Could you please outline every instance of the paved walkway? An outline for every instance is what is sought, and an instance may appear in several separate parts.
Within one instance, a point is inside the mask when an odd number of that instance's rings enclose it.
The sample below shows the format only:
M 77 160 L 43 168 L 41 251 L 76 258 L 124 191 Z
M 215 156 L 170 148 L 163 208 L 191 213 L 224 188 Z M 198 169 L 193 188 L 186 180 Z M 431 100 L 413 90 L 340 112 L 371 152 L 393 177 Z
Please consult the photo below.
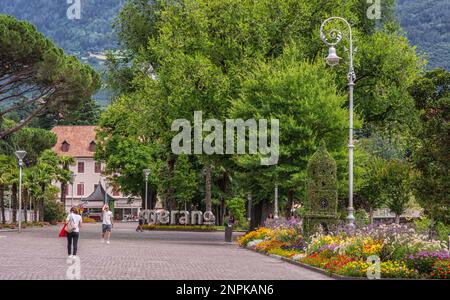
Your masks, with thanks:
M 187 280 L 192 279 L 207 280 L 274 279 L 330 279 L 328 277 L 294 265 L 241 248 L 234 244 L 223 243 L 224 232 L 152 232 L 136 233 L 134 223 L 115 224 L 110 245 L 100 243 L 99 233 L 101 224 L 85 224 L 82 230 L 78 247 L 81 266 L 81 279 L 174 279 Z M 51 226 L 44 228 L 25 229 L 22 233 L 12 232 L 0 232 L 0 279 L 66 279 L 66 272 L 71 265 L 66 261 L 66 239 L 56 237 L 61 226 Z

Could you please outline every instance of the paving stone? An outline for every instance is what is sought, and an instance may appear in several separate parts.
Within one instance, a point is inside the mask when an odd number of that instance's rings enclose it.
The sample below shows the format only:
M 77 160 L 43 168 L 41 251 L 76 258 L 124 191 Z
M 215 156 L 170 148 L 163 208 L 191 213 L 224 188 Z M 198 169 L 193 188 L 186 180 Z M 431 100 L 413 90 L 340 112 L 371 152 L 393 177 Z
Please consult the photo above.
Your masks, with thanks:
M 331 279 L 326 276 L 288 263 L 240 248 L 235 244 L 224 243 L 224 232 L 178 232 L 156 231 L 140 233 L 136 232 L 134 223 L 115 223 L 110 245 L 100 243 L 101 224 L 84 224 L 81 230 L 78 250 L 81 266 L 81 279 L 146 279 L 215 280 L 243 280 L 247 279 L 264 280 L 297 279 Z M 27 228 L 20 233 L 14 232 L 3 232 L 0 241 L 0 279 L 67 279 L 66 272 L 70 266 L 66 261 L 66 239 L 57 237 L 61 226 L 51 226 L 43 228 Z

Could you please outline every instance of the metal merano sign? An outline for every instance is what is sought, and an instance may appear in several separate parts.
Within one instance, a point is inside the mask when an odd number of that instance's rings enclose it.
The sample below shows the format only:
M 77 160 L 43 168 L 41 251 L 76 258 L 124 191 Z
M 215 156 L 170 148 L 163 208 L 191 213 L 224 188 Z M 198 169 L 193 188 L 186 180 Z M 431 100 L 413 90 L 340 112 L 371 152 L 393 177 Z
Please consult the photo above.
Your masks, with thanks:
M 204 213 L 200 211 L 182 211 L 174 210 L 170 211 L 161 209 L 157 210 L 143 210 L 142 213 L 144 218 L 148 224 L 179 225 L 215 225 L 215 218 L 214 214 L 210 211 L 205 211 Z

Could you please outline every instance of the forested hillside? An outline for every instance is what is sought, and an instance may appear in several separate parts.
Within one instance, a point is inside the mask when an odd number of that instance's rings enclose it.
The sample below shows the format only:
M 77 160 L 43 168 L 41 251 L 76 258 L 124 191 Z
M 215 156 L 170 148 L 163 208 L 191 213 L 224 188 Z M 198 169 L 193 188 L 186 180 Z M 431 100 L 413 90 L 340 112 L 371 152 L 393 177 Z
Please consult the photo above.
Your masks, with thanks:
M 59 46 L 70 52 L 100 51 L 117 47 L 111 25 L 112 21 L 126 0 L 81 0 L 81 18 L 77 20 L 72 20 L 68 19 L 66 13 L 69 6 L 66 0 L 0 0 L 0 13 L 10 14 L 20 19 L 24 19 L 36 25 L 38 30 L 54 40 Z
M 439 67 L 444 67 L 450 71 L 450 0 L 398 0 L 398 7 L 397 11 L 401 25 L 406 32 L 411 43 L 418 46 L 419 50 L 426 52 L 430 68 Z
M 80 57 L 89 52 L 102 51 L 117 48 L 116 38 L 111 25 L 113 20 L 126 0 L 81 0 L 81 18 L 77 20 L 69 20 L 66 15 L 67 10 L 69 6 L 66 0 L 0 0 L 0 13 L 10 14 L 20 19 L 27 20 L 36 25 L 38 30 L 54 40 L 56 44 L 60 46 L 70 53 L 75 54 Z M 397 14 L 400 22 L 412 44 L 417 45 L 420 52 L 426 52 L 430 68 L 442 66 L 450 70 L 450 0 L 398 0 Z

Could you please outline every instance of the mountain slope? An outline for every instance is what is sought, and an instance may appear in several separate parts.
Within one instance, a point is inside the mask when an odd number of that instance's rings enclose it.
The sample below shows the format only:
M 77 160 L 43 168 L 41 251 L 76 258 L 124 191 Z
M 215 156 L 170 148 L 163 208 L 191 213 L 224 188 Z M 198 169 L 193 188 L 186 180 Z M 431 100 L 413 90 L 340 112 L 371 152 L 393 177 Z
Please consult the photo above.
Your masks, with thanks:
M 406 32 L 411 44 L 418 46 L 419 51 L 424 51 L 429 64 L 428 68 L 443 67 L 450 71 L 450 0 L 398 0 L 397 11 L 398 18 L 402 27 Z
M 5 13 L 30 22 L 36 25 L 39 30 L 55 41 L 55 43 L 69 52 L 81 56 L 90 51 L 92 52 L 118 48 L 111 25 L 113 20 L 126 0 L 81 0 L 81 20 L 69 20 L 65 14 L 69 6 L 66 0 L 0 0 L 0 13 Z M 397 11 L 398 18 L 412 44 L 418 46 L 419 51 L 426 53 L 430 68 L 441 66 L 450 69 L 450 0 L 398 0 Z

